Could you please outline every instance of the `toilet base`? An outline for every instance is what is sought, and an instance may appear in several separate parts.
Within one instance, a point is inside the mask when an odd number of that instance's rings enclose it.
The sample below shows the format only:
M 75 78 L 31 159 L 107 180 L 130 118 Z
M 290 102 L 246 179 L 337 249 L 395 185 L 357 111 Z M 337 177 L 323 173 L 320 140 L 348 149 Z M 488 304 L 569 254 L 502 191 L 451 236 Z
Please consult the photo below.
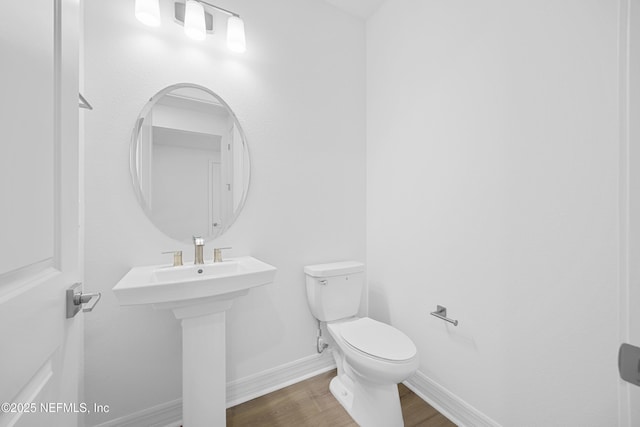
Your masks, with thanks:
M 357 423 L 362 427 L 404 427 L 397 384 L 387 384 L 383 385 L 370 383 L 364 384 L 354 381 L 348 376 L 344 374 L 333 378 L 330 383 L 330 390 L 333 395 L 341 404 L 353 419 Z

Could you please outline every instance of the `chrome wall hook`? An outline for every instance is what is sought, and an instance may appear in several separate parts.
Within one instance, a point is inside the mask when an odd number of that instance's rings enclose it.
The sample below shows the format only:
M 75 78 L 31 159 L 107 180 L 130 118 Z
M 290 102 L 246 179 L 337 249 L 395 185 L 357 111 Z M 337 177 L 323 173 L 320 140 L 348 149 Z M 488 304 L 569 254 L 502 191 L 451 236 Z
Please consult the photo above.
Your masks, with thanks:
M 82 94 L 79 93 L 79 107 L 84 109 L 93 110 L 93 108 L 91 105 Z

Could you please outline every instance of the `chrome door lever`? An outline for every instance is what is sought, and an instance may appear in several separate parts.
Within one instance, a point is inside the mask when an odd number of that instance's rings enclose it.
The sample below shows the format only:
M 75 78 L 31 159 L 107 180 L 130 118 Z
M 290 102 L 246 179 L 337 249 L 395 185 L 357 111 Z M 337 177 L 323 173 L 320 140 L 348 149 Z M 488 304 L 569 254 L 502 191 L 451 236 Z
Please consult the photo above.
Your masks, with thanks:
M 81 289 L 80 290 L 81 283 L 79 282 L 74 284 L 66 290 L 66 318 L 72 318 L 82 309 L 83 312 L 91 312 L 95 307 L 101 298 L 101 292 L 87 293 L 83 293 Z M 84 308 L 81 306 L 89 302 L 94 298 L 96 298 L 91 306 Z

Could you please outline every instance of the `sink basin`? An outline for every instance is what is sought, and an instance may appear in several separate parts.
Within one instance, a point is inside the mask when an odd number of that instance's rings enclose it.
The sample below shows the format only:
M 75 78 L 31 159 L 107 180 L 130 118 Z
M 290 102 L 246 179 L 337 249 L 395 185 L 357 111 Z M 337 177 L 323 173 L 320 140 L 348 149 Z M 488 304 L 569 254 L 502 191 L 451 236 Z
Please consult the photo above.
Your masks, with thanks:
M 223 262 L 194 265 L 188 265 L 179 267 L 167 266 L 161 267 L 154 270 L 152 279 L 156 282 L 162 282 L 181 281 L 202 279 L 217 278 L 225 275 L 232 274 L 238 271 L 239 263 L 237 260 L 228 260 Z
M 247 291 L 251 288 L 272 282 L 275 276 L 276 268 L 253 257 L 247 256 L 229 259 L 223 262 L 175 267 L 166 265 L 134 267 L 123 277 L 113 290 L 121 305 L 150 304 L 157 304 L 183 302 L 224 295 L 241 291 Z
M 229 259 L 223 262 L 175 267 L 166 265 L 134 267 L 112 288 L 121 305 L 151 304 L 155 309 L 171 309 L 182 326 L 183 397 L 182 401 L 183 415 L 182 423 L 185 427 L 202 426 L 226 426 L 226 362 L 225 311 L 230 309 L 235 299 L 248 293 L 251 288 L 271 283 L 275 276 L 276 268 L 253 257 L 248 256 Z

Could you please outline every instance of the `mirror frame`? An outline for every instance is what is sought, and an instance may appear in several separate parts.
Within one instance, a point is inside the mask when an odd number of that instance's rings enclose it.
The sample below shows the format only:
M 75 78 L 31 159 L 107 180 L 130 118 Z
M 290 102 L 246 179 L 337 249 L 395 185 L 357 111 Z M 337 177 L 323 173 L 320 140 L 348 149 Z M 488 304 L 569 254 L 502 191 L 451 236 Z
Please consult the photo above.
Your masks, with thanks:
M 243 195 L 237 208 L 234 212 L 232 217 L 226 222 L 216 235 L 201 236 L 207 241 L 213 240 L 221 236 L 234 224 L 244 207 L 251 185 L 251 156 L 247 139 L 245 132 L 235 113 L 231 108 L 221 97 L 211 90 L 204 86 L 192 83 L 178 83 L 164 88 L 151 97 L 139 114 L 136 120 L 132 133 L 130 144 L 130 163 L 129 168 L 134 192 L 140 206 L 153 226 L 169 238 L 185 243 L 192 243 L 192 237 L 189 237 L 184 240 L 171 236 L 166 232 L 158 227 L 151 218 L 149 209 L 142 193 L 136 165 L 139 135 L 145 118 L 159 100 L 167 94 L 175 90 L 184 88 L 199 89 L 209 94 L 222 104 L 227 110 L 237 125 L 239 133 L 242 139 L 248 162 L 247 181 L 246 186 L 243 190 Z

